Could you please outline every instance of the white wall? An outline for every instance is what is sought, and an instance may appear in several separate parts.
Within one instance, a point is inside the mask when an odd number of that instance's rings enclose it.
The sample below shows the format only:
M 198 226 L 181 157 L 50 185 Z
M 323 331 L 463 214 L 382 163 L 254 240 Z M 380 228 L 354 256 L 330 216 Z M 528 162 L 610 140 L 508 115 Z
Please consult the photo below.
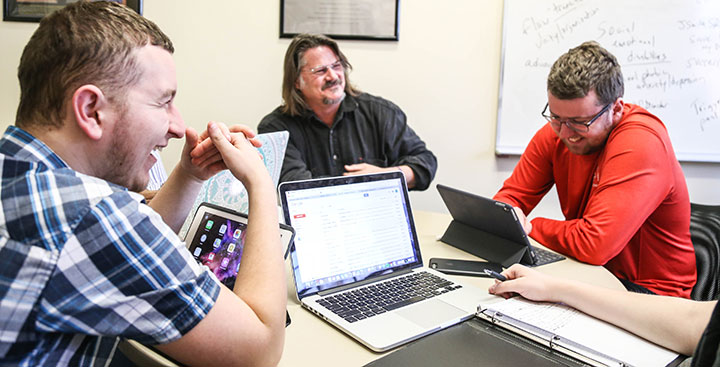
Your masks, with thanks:
M 350 79 L 363 90 L 390 99 L 403 108 L 411 125 L 439 158 L 439 167 L 435 182 L 463 188 L 484 195 L 492 195 L 511 172 L 518 158 L 495 158 L 494 147 L 498 88 L 501 53 L 502 0 L 453 0 L 444 2 L 425 0 L 405 0 L 400 3 L 400 42 L 341 41 L 340 46 L 355 68 Z M 175 43 L 179 90 L 177 102 L 187 124 L 201 130 L 209 119 L 232 123 L 243 123 L 255 127 L 261 118 L 279 104 L 283 56 L 289 40 L 279 38 L 279 1 L 218 0 L 203 2 L 180 0 L 153 0 L 144 2 L 144 15 L 159 25 Z M 18 96 L 16 69 L 22 49 L 37 24 L 0 22 L 0 128 L 13 122 Z M 692 201 L 720 205 L 720 164 L 683 163 Z M 445 211 L 444 207 L 434 187 L 424 192 L 411 194 L 414 209 Z M 163 158 L 169 170 L 176 162 L 182 144 L 175 142 L 163 152 Z M 538 213 L 559 218 L 555 196 L 543 201 Z M 539 111 L 542 106 L 527 106 Z

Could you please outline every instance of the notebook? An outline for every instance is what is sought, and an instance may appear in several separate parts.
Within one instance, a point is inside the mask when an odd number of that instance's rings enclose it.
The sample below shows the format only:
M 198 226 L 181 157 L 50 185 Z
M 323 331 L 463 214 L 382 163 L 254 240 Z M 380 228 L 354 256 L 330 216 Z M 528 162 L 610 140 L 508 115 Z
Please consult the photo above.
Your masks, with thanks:
M 437 188 L 453 219 L 449 226 L 441 238 L 441 241 L 489 261 L 500 263 L 506 268 L 515 263 L 520 263 L 530 266 L 538 266 L 566 259 L 565 257 L 556 253 L 532 246 L 516 214 L 511 205 L 446 186 L 438 183 Z
M 404 176 L 400 171 L 365 175 L 335 177 L 282 183 L 278 188 L 286 222 L 296 230 L 296 237 L 290 253 L 297 296 L 303 307 L 309 310 L 374 351 L 384 351 L 458 323 L 473 316 L 479 303 L 488 297 L 487 292 L 452 281 L 443 274 L 423 267 L 421 253 Z
M 248 215 L 209 203 L 200 203 L 189 227 L 185 240 L 188 249 L 198 263 L 207 266 L 220 282 L 232 290 L 240 267 L 246 234 Z M 289 226 L 280 223 L 281 245 L 286 257 L 294 235 L 293 229 Z

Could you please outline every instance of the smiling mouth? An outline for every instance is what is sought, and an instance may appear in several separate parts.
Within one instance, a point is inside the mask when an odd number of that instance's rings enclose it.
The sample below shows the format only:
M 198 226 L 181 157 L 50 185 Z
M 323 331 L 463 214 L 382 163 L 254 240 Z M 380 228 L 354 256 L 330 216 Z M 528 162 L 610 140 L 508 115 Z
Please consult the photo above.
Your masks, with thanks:
M 583 137 L 575 136 L 573 137 L 571 137 L 566 140 L 570 141 L 568 142 L 575 143 L 581 140 L 582 138 Z
M 323 86 L 322 90 L 331 89 L 333 89 L 340 86 L 341 83 L 339 79 L 336 79 L 336 80 L 329 82 L 324 85 Z

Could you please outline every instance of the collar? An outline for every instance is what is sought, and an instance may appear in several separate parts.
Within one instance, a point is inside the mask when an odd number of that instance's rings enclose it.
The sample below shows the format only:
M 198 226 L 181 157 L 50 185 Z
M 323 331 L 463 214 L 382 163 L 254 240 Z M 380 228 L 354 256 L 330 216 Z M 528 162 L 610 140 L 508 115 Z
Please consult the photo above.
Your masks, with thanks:
M 0 153 L 20 160 L 42 163 L 48 167 L 53 168 L 70 168 L 67 164 L 43 142 L 24 130 L 15 126 L 9 126 L 0 140 Z

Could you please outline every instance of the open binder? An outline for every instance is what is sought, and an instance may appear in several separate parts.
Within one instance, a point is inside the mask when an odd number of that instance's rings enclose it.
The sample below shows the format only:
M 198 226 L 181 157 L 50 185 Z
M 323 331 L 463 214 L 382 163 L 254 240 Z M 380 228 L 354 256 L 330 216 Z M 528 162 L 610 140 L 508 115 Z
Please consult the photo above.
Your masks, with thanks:
M 373 362 L 366 366 L 377 367 L 411 365 L 416 367 L 445 365 L 452 366 L 478 365 L 511 366 L 521 365 L 544 366 L 556 365 L 573 366 L 677 366 L 685 357 L 645 340 L 617 327 L 584 314 L 570 307 L 560 304 L 534 302 L 516 297 L 479 308 L 475 318 L 454 327 L 426 337 Z
M 668 365 L 678 358 L 678 354 L 641 338 L 633 334 L 608 323 L 601 321 L 563 304 L 531 302 L 518 296 L 489 306 L 485 308 L 479 307 L 477 316 L 555 350 L 594 366 L 663 366 Z

